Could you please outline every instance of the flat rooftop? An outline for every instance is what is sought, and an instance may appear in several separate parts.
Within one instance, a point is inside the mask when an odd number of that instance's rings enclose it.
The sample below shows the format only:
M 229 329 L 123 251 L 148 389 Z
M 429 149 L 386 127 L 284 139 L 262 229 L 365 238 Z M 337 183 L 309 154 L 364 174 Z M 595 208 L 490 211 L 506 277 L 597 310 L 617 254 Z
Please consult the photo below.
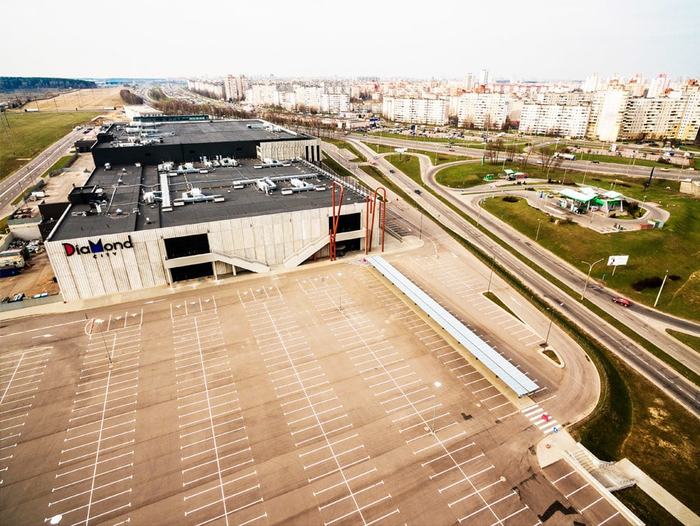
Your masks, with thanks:
M 107 202 L 98 213 L 89 203 L 72 205 L 50 240 L 55 241 L 178 226 L 237 218 L 331 207 L 331 180 L 308 164 L 299 162 L 284 166 L 256 169 L 257 160 L 243 160 L 238 167 L 219 167 L 204 173 L 185 173 L 167 176 L 171 200 L 181 199 L 183 192 L 199 187 L 203 195 L 224 198 L 221 202 L 206 201 L 173 206 L 171 211 L 161 211 L 161 202 L 145 203 L 144 193 L 161 191 L 158 166 L 115 165 L 110 171 L 99 166 L 85 183 L 85 187 L 94 186 L 102 190 L 100 201 Z M 311 190 L 282 195 L 282 190 L 293 188 L 289 180 L 294 177 L 314 186 L 325 186 L 325 190 Z M 256 181 L 265 178 L 272 178 L 278 187 L 267 195 L 258 189 Z M 361 194 L 346 188 L 343 204 L 362 203 L 365 198 Z
M 221 120 L 197 122 L 138 123 L 132 125 L 116 124 L 111 126 L 107 133 L 113 135 L 114 141 L 100 143 L 94 147 L 99 148 L 110 148 L 115 146 L 114 142 L 128 142 L 129 137 L 136 137 L 135 133 L 127 134 L 127 128 L 135 127 L 141 125 L 143 129 L 154 130 L 154 135 L 162 140 L 162 144 L 191 144 L 252 141 L 264 141 L 306 139 L 310 137 L 303 134 L 298 134 L 262 120 L 253 119 L 251 120 Z

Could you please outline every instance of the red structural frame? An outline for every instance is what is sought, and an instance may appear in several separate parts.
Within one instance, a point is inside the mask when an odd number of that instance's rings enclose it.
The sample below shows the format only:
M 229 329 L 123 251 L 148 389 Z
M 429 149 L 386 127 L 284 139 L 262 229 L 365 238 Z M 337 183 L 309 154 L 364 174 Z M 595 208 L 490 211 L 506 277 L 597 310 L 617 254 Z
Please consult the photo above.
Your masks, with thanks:
M 378 203 L 379 209 L 379 222 L 381 230 L 380 239 L 381 252 L 384 252 L 385 231 L 386 211 L 387 193 L 385 188 L 380 186 L 375 189 L 373 194 L 370 194 L 366 199 L 366 207 L 367 205 L 366 215 L 365 255 L 370 252 L 373 240 L 373 233 L 375 221 L 375 214 Z
M 341 211 L 344 194 L 344 186 L 334 181 L 333 182 L 331 195 L 332 207 L 332 220 L 329 234 L 330 238 L 329 249 L 329 257 L 331 261 L 336 261 L 336 237 Z M 339 190 L 338 205 L 336 213 L 336 192 L 338 188 Z

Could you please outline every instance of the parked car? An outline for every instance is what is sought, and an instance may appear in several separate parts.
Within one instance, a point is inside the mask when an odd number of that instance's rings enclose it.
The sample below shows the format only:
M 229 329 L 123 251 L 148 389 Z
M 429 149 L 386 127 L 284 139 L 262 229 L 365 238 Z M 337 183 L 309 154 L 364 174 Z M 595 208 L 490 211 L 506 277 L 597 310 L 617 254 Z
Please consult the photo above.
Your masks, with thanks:
M 614 297 L 613 296 L 612 301 L 617 304 L 627 308 L 631 306 L 632 306 L 632 302 L 629 300 L 625 298 L 621 297 Z
M 0 303 L 4 304 L 9 302 L 11 298 L 9 296 L 5 296 L 0 302 Z

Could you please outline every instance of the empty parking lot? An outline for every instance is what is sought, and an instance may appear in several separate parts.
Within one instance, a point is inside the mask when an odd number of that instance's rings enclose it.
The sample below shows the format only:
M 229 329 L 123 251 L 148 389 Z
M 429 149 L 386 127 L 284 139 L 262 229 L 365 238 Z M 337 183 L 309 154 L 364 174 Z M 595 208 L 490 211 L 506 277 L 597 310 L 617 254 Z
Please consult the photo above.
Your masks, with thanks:
M 93 312 L 85 319 L 40 320 L 46 329 L 6 337 L 17 349 L 3 355 L 2 368 L 11 381 L 1 386 L 17 405 L 1 404 L 12 425 L 24 423 L 21 434 L 8 433 L 12 458 L 6 459 L 0 506 L 11 524 L 37 524 L 61 514 L 61 524 L 297 524 L 435 524 L 538 525 L 538 511 L 522 498 L 517 486 L 529 475 L 526 462 L 510 462 L 509 436 L 537 437 L 548 431 L 530 420 L 539 410 L 527 408 L 526 413 L 446 341 L 441 334 L 398 297 L 377 274 L 362 265 L 337 265 L 323 269 L 256 279 Z M 22 408 L 21 396 L 33 396 Z M 515 458 L 528 458 L 524 448 Z

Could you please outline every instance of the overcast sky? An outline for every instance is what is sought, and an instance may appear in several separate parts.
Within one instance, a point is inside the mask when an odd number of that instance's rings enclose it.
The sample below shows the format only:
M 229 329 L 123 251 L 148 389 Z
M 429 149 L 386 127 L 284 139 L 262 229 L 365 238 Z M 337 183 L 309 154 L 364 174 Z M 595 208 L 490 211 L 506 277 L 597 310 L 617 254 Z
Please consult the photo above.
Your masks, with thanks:
M 33 0 L 2 0 L 2 43 L 0 47 L 0 75 L 82 77 L 159 77 L 216 76 L 231 73 L 285 76 L 353 76 L 462 78 L 465 73 L 487 68 L 497 77 L 523 79 L 581 79 L 596 71 L 602 76 L 642 74 L 648 77 L 664 71 L 674 76 L 700 76 L 700 0 L 465 0 L 459 1 L 369 0 L 198 0 Z

